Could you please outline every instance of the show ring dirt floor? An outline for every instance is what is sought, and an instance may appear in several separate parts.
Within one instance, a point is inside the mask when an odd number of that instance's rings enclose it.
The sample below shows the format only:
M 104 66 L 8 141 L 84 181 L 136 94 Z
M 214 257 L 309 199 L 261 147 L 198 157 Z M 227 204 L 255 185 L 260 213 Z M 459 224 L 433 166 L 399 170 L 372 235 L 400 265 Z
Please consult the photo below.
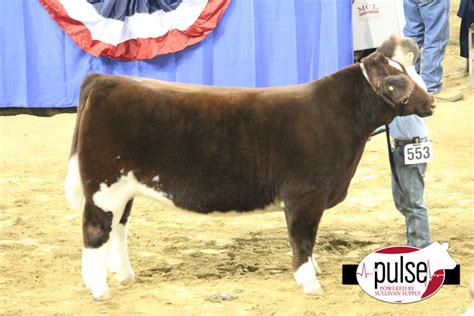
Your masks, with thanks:
M 322 270 L 319 279 L 327 294 L 321 297 L 306 297 L 295 283 L 291 269 L 291 260 L 283 212 L 276 206 L 269 212 L 217 214 L 203 215 L 168 208 L 149 200 L 139 198 L 135 201 L 129 229 L 129 251 L 132 264 L 140 282 L 131 286 L 119 286 L 113 278 L 109 278 L 113 299 L 107 302 L 94 302 L 83 284 L 80 273 L 82 240 L 81 233 L 81 213 L 70 208 L 64 197 L 63 184 L 75 114 L 62 114 L 47 118 L 22 115 L 0 118 L 1 137 L 0 146 L 0 314 L 84 314 L 229 315 L 456 315 L 464 312 L 471 302 L 466 282 L 474 270 L 473 157 L 473 117 L 474 95 L 464 71 L 464 59 L 458 57 L 457 28 L 453 23 L 452 38 L 444 64 L 446 89 L 463 91 L 465 100 L 454 103 L 439 103 L 435 115 L 429 119 L 429 127 L 434 146 L 434 160 L 429 166 L 426 178 L 425 200 L 428 207 L 433 241 L 449 242 L 449 253 L 461 266 L 461 285 L 445 285 L 433 296 L 421 302 L 404 305 L 390 304 L 378 301 L 365 294 L 357 285 L 341 285 L 341 264 L 356 264 L 371 251 L 384 246 L 404 244 L 405 220 L 393 206 L 385 138 L 383 134 L 372 139 L 367 146 L 346 200 L 325 213 L 321 222 L 315 253 Z M 225 295 L 232 300 L 218 302 Z

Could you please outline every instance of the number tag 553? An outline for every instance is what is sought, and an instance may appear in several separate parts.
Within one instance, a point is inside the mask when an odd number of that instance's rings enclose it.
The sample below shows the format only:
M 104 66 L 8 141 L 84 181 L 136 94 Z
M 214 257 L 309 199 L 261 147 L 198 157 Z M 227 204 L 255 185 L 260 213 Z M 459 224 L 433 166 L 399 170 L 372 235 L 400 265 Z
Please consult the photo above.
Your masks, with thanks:
M 431 162 L 433 158 L 433 151 L 431 142 L 423 142 L 421 143 L 417 143 L 405 145 L 404 150 L 405 164 L 413 164 Z

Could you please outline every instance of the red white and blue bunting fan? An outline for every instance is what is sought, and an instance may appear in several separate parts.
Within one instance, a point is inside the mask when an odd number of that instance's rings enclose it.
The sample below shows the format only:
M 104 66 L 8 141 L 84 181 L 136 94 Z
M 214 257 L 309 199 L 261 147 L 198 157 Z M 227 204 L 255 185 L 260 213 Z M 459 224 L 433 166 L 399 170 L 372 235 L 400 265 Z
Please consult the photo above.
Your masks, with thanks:
M 107 56 L 113 58 L 132 60 L 150 59 L 158 55 L 171 53 L 179 51 L 204 39 L 216 26 L 231 0 L 38 0 L 56 22 L 72 39 L 78 46 L 95 56 Z

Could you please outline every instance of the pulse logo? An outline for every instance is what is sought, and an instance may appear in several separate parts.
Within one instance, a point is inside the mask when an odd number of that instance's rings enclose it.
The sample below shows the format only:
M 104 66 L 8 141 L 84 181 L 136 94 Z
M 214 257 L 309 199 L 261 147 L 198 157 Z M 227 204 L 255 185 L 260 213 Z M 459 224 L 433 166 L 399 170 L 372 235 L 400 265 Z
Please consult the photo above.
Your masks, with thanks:
M 393 303 L 407 303 L 416 302 L 427 298 L 437 292 L 443 284 L 445 276 L 445 269 L 455 269 L 456 263 L 447 252 L 448 247 L 448 243 L 440 244 L 436 242 L 423 249 L 406 246 L 394 246 L 376 250 L 365 257 L 358 266 L 356 272 L 357 281 L 362 289 L 371 296 L 382 301 Z

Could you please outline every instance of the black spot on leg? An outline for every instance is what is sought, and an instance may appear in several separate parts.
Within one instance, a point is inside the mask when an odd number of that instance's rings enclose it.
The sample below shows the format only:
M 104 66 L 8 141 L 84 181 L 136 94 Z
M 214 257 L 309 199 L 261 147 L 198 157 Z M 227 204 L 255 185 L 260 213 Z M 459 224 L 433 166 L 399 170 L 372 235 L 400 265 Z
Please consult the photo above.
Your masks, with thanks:
M 88 248 L 97 248 L 101 246 L 107 242 L 112 228 L 112 220 L 113 216 L 112 212 L 106 212 L 89 202 L 86 202 L 86 204 L 83 216 L 83 236 L 84 246 Z

